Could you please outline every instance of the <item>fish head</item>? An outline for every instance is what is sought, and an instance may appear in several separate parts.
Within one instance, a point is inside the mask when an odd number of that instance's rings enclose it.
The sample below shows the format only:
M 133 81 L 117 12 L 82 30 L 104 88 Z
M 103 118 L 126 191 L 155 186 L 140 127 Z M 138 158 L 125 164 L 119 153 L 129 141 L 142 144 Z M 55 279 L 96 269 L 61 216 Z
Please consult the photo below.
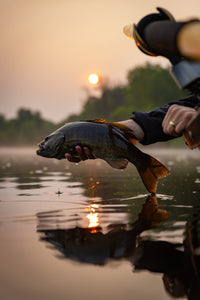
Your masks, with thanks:
M 56 158 L 60 152 L 62 146 L 65 139 L 65 137 L 63 133 L 61 132 L 55 132 L 45 138 L 38 146 L 39 146 L 39 149 L 36 151 L 37 155 L 50 158 Z

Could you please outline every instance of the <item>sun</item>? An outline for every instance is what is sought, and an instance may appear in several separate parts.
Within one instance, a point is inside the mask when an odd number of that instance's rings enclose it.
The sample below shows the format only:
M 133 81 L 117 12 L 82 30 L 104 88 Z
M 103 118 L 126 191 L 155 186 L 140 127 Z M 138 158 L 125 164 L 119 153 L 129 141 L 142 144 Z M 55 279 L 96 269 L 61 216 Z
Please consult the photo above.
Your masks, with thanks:
M 95 85 L 99 83 L 99 76 L 97 74 L 93 73 L 88 76 L 88 80 L 90 84 Z

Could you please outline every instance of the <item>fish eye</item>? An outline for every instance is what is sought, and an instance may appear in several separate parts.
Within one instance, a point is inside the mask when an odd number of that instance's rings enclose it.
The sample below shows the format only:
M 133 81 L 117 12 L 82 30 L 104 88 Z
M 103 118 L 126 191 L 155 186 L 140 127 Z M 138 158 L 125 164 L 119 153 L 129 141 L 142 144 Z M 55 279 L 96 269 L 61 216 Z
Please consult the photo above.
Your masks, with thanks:
M 44 142 L 48 141 L 49 137 L 46 137 L 44 141 L 46 141 Z

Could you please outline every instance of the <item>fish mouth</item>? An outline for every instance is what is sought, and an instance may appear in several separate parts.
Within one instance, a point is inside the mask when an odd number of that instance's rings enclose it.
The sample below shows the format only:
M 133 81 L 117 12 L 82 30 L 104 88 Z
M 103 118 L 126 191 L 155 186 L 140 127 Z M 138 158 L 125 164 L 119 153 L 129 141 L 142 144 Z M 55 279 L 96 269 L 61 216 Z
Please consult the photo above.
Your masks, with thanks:
M 51 135 L 46 137 L 38 146 L 39 147 L 37 151 L 36 150 L 37 155 L 44 156 L 42 157 L 57 158 L 62 148 L 63 143 L 65 138 L 63 133 L 60 132 L 56 133 L 55 131 L 55 133 Z
M 44 150 L 46 150 L 45 146 L 40 144 L 39 146 L 38 144 L 39 148 L 40 149 L 36 150 L 36 154 L 39 155 L 41 155 L 41 157 L 43 153 L 44 155 L 46 151 Z
M 52 149 L 48 147 L 42 143 L 37 146 L 40 147 L 36 150 L 36 154 L 43 157 L 54 158 L 58 158 L 60 151 L 62 147 L 62 145 L 58 145 L 53 149 Z
M 37 155 L 45 157 L 53 157 L 52 155 L 52 151 L 47 147 L 46 146 L 44 143 L 42 143 L 38 145 L 39 149 L 37 150 L 36 151 Z

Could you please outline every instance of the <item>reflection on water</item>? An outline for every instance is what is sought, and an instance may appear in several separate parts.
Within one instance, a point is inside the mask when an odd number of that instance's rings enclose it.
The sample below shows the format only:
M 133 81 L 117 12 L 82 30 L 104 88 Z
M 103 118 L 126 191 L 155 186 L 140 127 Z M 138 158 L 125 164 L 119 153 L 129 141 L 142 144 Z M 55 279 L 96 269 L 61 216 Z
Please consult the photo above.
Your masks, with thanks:
M 50 243 L 68 259 L 74 260 L 83 263 L 88 263 L 98 265 L 103 265 L 107 263 L 111 260 L 127 259 L 136 270 L 147 270 L 153 272 L 158 272 L 163 274 L 163 284 L 167 292 L 174 297 L 182 297 L 187 295 L 189 299 L 200 299 L 200 206 L 196 208 L 192 221 L 187 222 L 185 226 L 185 236 L 183 242 L 169 242 L 164 239 L 160 241 L 145 239 L 140 238 L 140 234 L 144 231 L 157 227 L 159 223 L 168 219 L 168 212 L 158 208 L 157 200 L 155 196 L 148 196 L 144 205 L 135 222 L 127 227 L 127 224 L 110 224 L 107 229 L 107 233 L 103 233 L 99 223 L 98 213 L 92 207 L 89 216 L 90 223 L 87 228 L 75 227 L 71 229 L 42 229 L 43 218 L 48 218 L 48 214 L 38 214 L 38 232 L 43 233 L 41 240 Z
M 144 205 L 136 220 L 133 224 L 117 223 L 109 224 L 104 231 L 101 224 L 101 218 L 99 214 L 96 210 L 100 206 L 93 204 L 89 207 L 90 213 L 85 216 L 89 221 L 88 227 L 80 227 L 76 226 L 69 229 L 69 225 L 63 224 L 58 226 L 64 229 L 43 229 L 43 227 L 48 227 L 47 222 L 52 223 L 52 214 L 46 213 L 41 213 L 37 214 L 38 220 L 38 232 L 45 233 L 41 239 L 47 241 L 52 244 L 62 253 L 68 258 L 81 262 L 86 262 L 96 264 L 105 264 L 111 259 L 127 258 L 130 260 L 134 253 L 136 246 L 136 240 L 143 231 L 156 227 L 159 223 L 168 219 L 168 215 L 167 211 L 159 209 L 156 196 L 148 196 Z M 54 215 L 58 215 L 56 211 Z
M 87 218 L 89 221 L 88 228 L 92 228 L 93 232 L 94 232 L 99 225 L 99 213 L 95 210 L 99 208 L 99 205 L 95 204 L 92 204 L 88 206 L 89 207 L 85 209 L 86 211 L 89 210 L 89 212 L 87 216 Z
M 114 170 L 99 160 L 84 162 L 76 166 L 65 161 L 58 161 L 36 157 L 29 149 L 24 152 L 12 151 L 0 152 L 0 237 L 3 246 L 0 250 L 0 292 L 4 299 L 67 299 L 81 299 L 85 297 L 92 299 L 95 293 L 97 299 L 109 298 L 118 300 L 122 297 L 140 299 L 171 299 L 171 296 L 181 299 L 200 299 L 200 204 L 200 162 L 196 153 L 188 150 L 175 152 L 169 151 L 167 155 L 159 150 L 156 157 L 164 162 L 171 171 L 171 175 L 159 181 L 157 196 L 149 196 L 133 166 L 122 172 Z M 87 281 L 90 277 L 89 291 Z

